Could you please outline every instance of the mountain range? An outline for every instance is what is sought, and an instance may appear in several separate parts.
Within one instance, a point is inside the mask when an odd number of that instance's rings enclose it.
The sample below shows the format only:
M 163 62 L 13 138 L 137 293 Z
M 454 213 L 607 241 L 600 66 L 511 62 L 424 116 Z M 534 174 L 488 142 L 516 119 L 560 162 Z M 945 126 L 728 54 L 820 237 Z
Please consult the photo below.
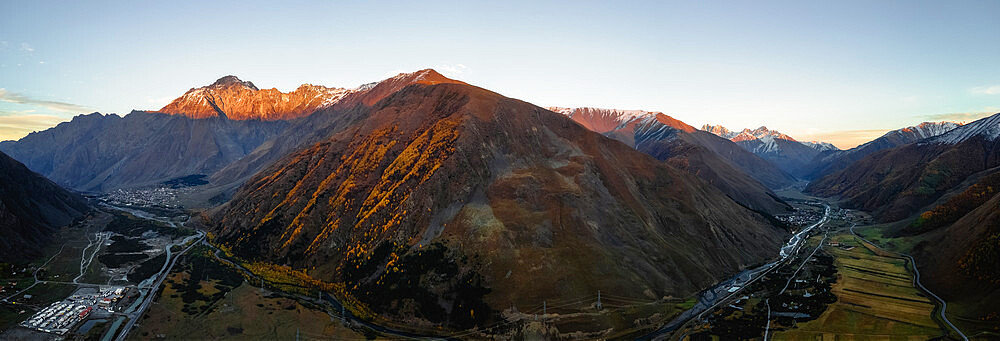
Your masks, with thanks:
M 1000 260 L 1000 155 L 1000 113 L 964 125 L 948 124 L 927 124 L 890 133 L 857 150 L 923 137 L 915 142 L 873 152 L 844 167 L 811 183 L 805 190 L 815 195 L 840 197 L 844 206 L 873 212 L 879 221 L 890 223 L 886 235 L 913 239 L 912 252 L 922 273 L 926 274 L 929 287 L 950 302 L 962 307 L 966 315 L 985 317 L 1000 313 L 996 308 L 1000 303 L 1000 273 L 996 267 Z
M 805 172 L 805 178 L 810 180 L 817 179 L 842 169 L 868 155 L 878 151 L 916 142 L 923 139 L 940 135 L 961 125 L 953 122 L 925 122 L 916 126 L 906 127 L 888 132 L 876 139 L 847 150 L 834 150 L 826 151 L 818 155 L 811 161 L 810 169 Z
M 810 166 L 810 161 L 823 151 L 836 150 L 834 146 L 828 143 L 816 142 L 802 143 L 787 135 L 763 126 L 753 130 L 745 129 L 739 133 L 733 132 L 722 126 L 706 125 L 702 129 L 718 136 L 731 140 L 748 151 L 769 161 L 781 170 L 798 178 L 803 178 Z
M 318 99 L 308 96 L 291 96 L 271 90 L 257 90 L 253 84 L 228 75 L 208 86 L 191 90 L 158 112 L 134 111 L 124 116 L 97 113 L 79 116 L 48 130 L 32 133 L 20 140 L 0 142 L 0 150 L 23 162 L 30 168 L 63 186 L 81 191 L 106 192 L 116 189 L 155 185 L 178 178 L 194 175 L 206 175 L 217 192 L 226 194 L 261 169 L 300 145 L 314 141 L 350 124 L 355 116 L 351 109 L 357 106 L 369 106 L 410 83 L 431 84 L 448 81 L 432 70 L 423 70 L 338 92 L 338 96 Z M 297 90 L 301 95 L 311 93 L 303 89 L 329 88 L 304 85 Z M 307 110 L 307 117 L 299 111 L 276 111 L 276 107 Z M 300 98 L 299 102 L 285 102 L 290 98 Z
M 678 168 L 687 170 L 714 185 L 738 202 L 752 209 L 772 214 L 786 213 L 789 207 L 770 190 L 792 185 L 794 179 L 764 160 L 725 139 L 695 129 L 689 125 L 660 112 L 591 108 L 570 108 L 550 107 L 552 111 L 565 115 L 588 129 L 611 137 Z
M 202 218 L 218 244 L 244 260 L 290 265 L 339 288 L 336 294 L 355 311 L 367 311 L 397 323 L 437 324 L 456 330 L 488 325 L 507 307 L 578 297 L 602 290 L 641 300 L 688 296 L 775 254 L 790 231 L 773 217 L 790 211 L 790 206 L 774 192 L 808 183 L 805 193 L 840 200 L 840 206 L 871 212 L 891 237 L 911 238 L 914 257 L 935 291 L 987 314 L 993 312 L 983 302 L 1000 304 L 1000 293 L 990 290 L 1000 279 L 994 265 L 1000 260 L 1000 113 L 965 125 L 935 121 L 891 131 L 872 141 L 844 151 L 824 142 L 803 142 L 765 127 L 736 132 L 710 124 L 698 129 L 661 112 L 594 108 L 537 107 L 424 69 L 351 88 L 335 88 L 306 84 L 287 94 L 229 76 L 189 91 L 157 111 L 134 111 L 124 116 L 93 113 L 0 145 L 1 245 L 6 250 L 42 247 L 57 229 L 88 211 L 86 200 L 68 190 L 101 193 L 118 189 L 154 186 L 196 174 L 210 182 L 199 186 L 191 205 L 206 209 Z
M 292 119 L 310 115 L 317 110 L 335 103 L 351 93 L 363 91 L 363 89 L 330 88 L 305 83 L 295 90 L 284 94 L 275 88 L 260 90 L 252 83 L 230 75 L 219 79 L 211 85 L 191 89 L 158 111 L 162 113 L 183 115 L 192 118 L 222 117 L 234 120 L 247 120 L 251 119 L 271 121 Z
M 251 178 L 213 218 L 219 242 L 239 256 L 310 269 L 310 275 L 343 285 L 347 302 L 358 302 L 355 308 L 403 323 L 431 322 L 458 329 L 489 324 L 505 306 L 528 306 L 545 299 L 567 299 L 603 290 L 641 299 L 688 295 L 735 272 L 773 256 L 788 233 L 761 214 L 745 208 L 705 181 L 573 122 L 569 117 L 457 81 L 408 85 L 365 108 L 355 124 L 284 157 Z

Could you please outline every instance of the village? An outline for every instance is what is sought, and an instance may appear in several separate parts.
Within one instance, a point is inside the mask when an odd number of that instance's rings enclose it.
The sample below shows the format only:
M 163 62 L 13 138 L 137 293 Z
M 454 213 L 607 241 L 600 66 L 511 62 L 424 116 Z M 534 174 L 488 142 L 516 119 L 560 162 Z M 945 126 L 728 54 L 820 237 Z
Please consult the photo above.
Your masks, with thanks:
M 81 287 L 72 295 L 64 300 L 56 302 L 41 310 L 20 324 L 23 327 L 34 330 L 59 335 L 63 335 L 81 326 L 82 322 L 90 318 L 107 318 L 118 312 L 122 311 L 137 293 L 134 289 L 120 286 L 102 286 L 98 287 Z

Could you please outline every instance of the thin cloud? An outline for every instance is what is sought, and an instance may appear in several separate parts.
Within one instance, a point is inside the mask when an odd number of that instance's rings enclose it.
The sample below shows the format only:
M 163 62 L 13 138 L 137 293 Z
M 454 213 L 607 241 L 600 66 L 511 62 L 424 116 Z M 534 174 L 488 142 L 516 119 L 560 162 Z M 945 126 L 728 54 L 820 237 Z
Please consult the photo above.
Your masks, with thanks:
M 455 64 L 451 65 L 447 64 L 441 64 L 443 65 L 438 65 L 433 68 L 446 76 L 451 77 L 460 76 L 466 72 L 469 68 L 463 64 Z
M 848 149 L 870 141 L 880 137 L 890 130 L 888 129 L 865 129 L 861 130 L 846 130 L 829 132 L 807 135 L 803 136 L 803 140 L 810 141 L 817 141 L 828 142 L 836 146 L 841 149 Z
M 920 116 L 926 120 L 937 121 L 970 122 L 995 114 L 995 112 L 979 112 L 975 113 L 952 113 L 936 114 Z
M 995 85 L 991 86 L 985 86 L 975 87 L 969 90 L 972 94 L 983 95 L 1000 95 L 1000 85 Z
M 49 115 L 17 115 L 23 111 L 6 111 L 0 110 L 0 140 L 13 140 L 22 138 L 31 132 L 45 130 L 69 119 L 60 117 Z
M 384 77 L 393 77 L 403 73 L 406 73 L 407 71 L 400 69 L 394 69 L 396 70 L 391 70 L 384 73 Z
M 20 48 L 21 50 L 22 51 L 28 53 L 33 53 L 35 50 L 32 46 L 26 43 L 22 43 Z
M 26 96 L 8 91 L 4 88 L 0 88 L 0 101 L 8 102 L 12 103 L 37 106 L 56 111 L 74 113 L 83 113 L 93 111 L 89 108 L 84 106 L 69 103 L 36 99 Z

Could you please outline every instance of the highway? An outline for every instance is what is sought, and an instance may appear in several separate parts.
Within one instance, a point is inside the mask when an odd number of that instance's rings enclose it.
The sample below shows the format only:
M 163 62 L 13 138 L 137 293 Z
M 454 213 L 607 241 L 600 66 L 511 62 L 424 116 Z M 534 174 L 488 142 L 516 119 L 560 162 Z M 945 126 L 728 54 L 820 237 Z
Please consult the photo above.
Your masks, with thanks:
M 854 231 L 854 225 L 852 225 L 850 231 L 854 236 L 871 245 L 883 251 L 891 253 L 896 253 L 909 259 L 913 269 L 914 273 L 913 283 L 921 289 L 929 294 L 937 300 L 941 305 L 940 315 L 943 321 L 959 335 L 963 340 L 968 341 L 968 337 L 949 320 L 946 315 L 947 303 L 942 299 L 924 286 L 920 281 L 920 274 L 913 257 L 908 254 L 890 251 L 884 249 L 861 236 Z
M 188 237 L 178 243 L 171 244 L 165 247 L 167 256 L 163 267 L 156 277 L 155 283 L 148 288 L 149 292 L 137 309 L 128 314 L 128 321 L 119 333 L 115 340 L 120 341 L 124 340 L 130 331 L 149 306 L 155 299 L 155 290 L 160 286 L 180 257 L 203 239 L 205 235 L 202 231 L 197 231 L 197 235 Z M 176 245 L 184 245 L 191 241 L 192 237 L 198 239 L 183 250 L 172 256 L 171 248 Z
M 125 313 L 129 319 L 121 330 L 117 332 L 114 326 L 104 336 L 105 340 L 111 335 L 117 335 L 115 341 L 121 341 L 125 339 L 130 331 L 155 299 L 155 291 L 159 287 L 169 274 L 179 258 L 190 249 L 205 239 L 205 233 L 196 229 L 196 235 L 188 236 L 179 242 L 170 244 L 165 246 L 166 258 L 164 264 L 159 272 L 153 276 L 153 281 L 143 281 L 143 283 L 150 283 L 145 289 L 148 292 L 140 296 L 141 303 L 137 306 L 130 307 Z M 137 217 L 164 223 L 176 228 L 178 226 L 171 221 L 159 219 L 143 212 L 109 205 L 104 205 L 107 207 L 127 212 Z M 178 245 L 185 245 L 191 243 L 187 247 L 176 254 L 173 254 L 172 247 Z M 137 287 L 140 291 L 144 289 L 142 284 Z
M 704 314 L 708 312 L 737 295 L 748 286 L 761 278 L 797 252 L 801 246 L 811 230 L 827 222 L 830 215 L 830 206 L 825 204 L 824 217 L 793 235 L 786 244 L 779 251 L 779 259 L 761 266 L 753 270 L 745 270 L 732 278 L 702 292 L 697 303 L 690 309 L 683 312 L 677 317 L 656 331 L 639 338 L 641 340 L 659 340 L 666 339 L 670 333 L 693 321 L 700 320 Z M 735 285 L 740 288 L 732 292 L 727 290 Z

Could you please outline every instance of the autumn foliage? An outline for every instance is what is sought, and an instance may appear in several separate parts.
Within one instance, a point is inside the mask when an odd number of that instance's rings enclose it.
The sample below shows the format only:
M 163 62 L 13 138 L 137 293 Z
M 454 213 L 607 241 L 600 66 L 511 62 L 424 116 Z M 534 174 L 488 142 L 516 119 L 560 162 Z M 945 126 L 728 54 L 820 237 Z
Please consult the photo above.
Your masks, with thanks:
M 909 225 L 904 229 L 903 233 L 908 235 L 917 234 L 952 224 L 966 214 L 980 206 L 993 197 L 1000 189 L 1000 173 L 995 173 L 984 177 L 977 183 L 971 186 L 961 193 L 951 198 L 945 203 L 923 213 Z

